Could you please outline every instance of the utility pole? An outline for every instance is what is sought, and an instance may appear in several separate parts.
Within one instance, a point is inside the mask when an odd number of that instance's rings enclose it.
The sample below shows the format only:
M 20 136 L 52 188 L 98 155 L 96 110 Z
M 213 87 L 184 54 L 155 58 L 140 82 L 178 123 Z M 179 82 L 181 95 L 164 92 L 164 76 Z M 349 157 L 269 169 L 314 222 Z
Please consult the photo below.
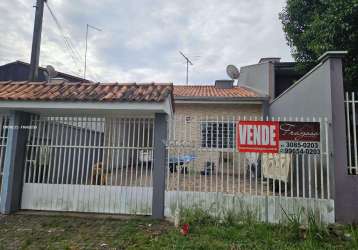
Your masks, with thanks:
M 82 78 L 86 79 L 87 62 L 87 57 L 88 41 L 88 36 L 89 28 L 91 28 L 97 31 L 102 31 L 102 30 L 98 28 L 91 25 L 87 24 L 86 29 L 86 35 L 85 50 L 85 54 L 84 71 L 84 77 Z
M 188 85 L 189 79 L 189 62 L 191 66 L 192 64 L 193 66 L 193 64 L 190 59 L 186 56 L 180 51 L 178 52 L 185 58 L 186 62 L 186 85 Z
M 36 8 L 35 17 L 33 36 L 32 46 L 31 57 L 30 69 L 29 80 L 32 81 L 37 81 L 38 79 L 39 55 L 40 56 L 41 35 L 42 31 L 43 16 L 44 8 L 44 3 L 48 1 L 46 0 L 37 0 L 36 6 L 33 6 Z

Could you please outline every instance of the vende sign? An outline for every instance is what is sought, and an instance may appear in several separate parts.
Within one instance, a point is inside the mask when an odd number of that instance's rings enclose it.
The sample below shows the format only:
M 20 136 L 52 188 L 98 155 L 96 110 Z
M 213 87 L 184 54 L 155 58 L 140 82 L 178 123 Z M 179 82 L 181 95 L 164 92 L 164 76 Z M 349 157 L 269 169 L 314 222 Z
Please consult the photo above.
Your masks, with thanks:
M 278 153 L 280 144 L 279 141 L 279 122 L 273 121 L 239 121 L 237 124 L 237 143 L 238 151 L 243 152 L 250 152 L 273 153 Z
M 300 154 L 320 154 L 320 122 L 289 122 L 267 121 L 239 121 L 237 124 L 237 139 L 236 144 L 239 152 L 273 153 Z

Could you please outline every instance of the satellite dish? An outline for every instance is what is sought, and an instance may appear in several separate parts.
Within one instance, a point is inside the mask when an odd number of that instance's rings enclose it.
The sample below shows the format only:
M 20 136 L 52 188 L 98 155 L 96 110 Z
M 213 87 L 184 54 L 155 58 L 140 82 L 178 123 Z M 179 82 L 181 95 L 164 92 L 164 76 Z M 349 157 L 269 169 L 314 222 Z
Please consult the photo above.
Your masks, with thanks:
M 54 68 L 53 66 L 49 65 L 47 65 L 46 68 L 46 70 L 48 77 L 49 80 L 56 77 L 58 73 Z
M 239 78 L 240 74 L 240 73 L 236 66 L 232 65 L 228 65 L 226 68 L 226 71 L 229 77 L 234 80 Z

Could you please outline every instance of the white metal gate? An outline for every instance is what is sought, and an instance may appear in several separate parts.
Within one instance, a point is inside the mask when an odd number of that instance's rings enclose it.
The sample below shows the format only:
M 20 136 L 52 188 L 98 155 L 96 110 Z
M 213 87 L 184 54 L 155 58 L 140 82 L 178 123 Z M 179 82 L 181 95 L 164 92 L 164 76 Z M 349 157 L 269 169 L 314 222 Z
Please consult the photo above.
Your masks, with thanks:
M 26 159 L 24 173 L 24 182 L 21 205 L 21 209 L 91 212 L 106 213 L 151 214 L 152 194 L 152 175 L 151 158 L 153 141 L 154 121 L 152 117 L 129 118 L 117 117 L 32 116 L 26 148 Z
M 328 142 L 328 123 L 326 119 L 316 118 L 284 118 L 271 120 L 292 121 L 319 122 L 320 132 L 319 154 L 286 153 L 282 154 L 254 153 L 238 153 L 236 145 L 236 121 L 263 120 L 263 117 L 207 117 L 175 116 L 170 123 L 170 135 L 168 143 L 168 163 L 166 195 L 166 215 L 174 215 L 176 208 L 198 206 L 216 213 L 221 213 L 228 210 L 249 210 L 255 213 L 262 221 L 278 222 L 284 218 L 285 214 L 297 213 L 302 209 L 306 211 L 311 210 L 320 216 L 323 221 L 334 222 L 334 203 L 331 196 L 331 177 Z M 276 169 L 275 176 L 267 176 L 264 171 L 269 168 Z
M 0 114 L 0 158 L 0 205 L 1 203 L 1 198 L 3 178 L 4 168 L 4 162 L 6 149 L 7 141 L 8 127 L 9 123 L 9 119 L 7 115 L 2 115 Z
M 358 126 L 357 117 L 357 111 L 356 106 L 358 102 L 358 101 L 354 92 L 350 93 L 346 92 L 345 101 L 346 116 L 347 134 L 347 148 L 348 158 L 348 174 L 353 175 L 358 175 L 358 159 L 357 138 L 357 124 Z

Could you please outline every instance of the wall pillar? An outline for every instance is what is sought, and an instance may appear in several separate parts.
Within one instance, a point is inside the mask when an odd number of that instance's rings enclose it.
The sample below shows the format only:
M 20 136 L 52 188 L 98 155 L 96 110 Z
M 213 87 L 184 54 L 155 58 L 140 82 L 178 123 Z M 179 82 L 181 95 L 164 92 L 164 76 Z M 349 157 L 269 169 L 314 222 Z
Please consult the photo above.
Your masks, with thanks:
M 153 158 L 153 187 L 152 210 L 152 218 L 157 219 L 164 219 L 165 194 L 165 178 L 167 166 L 167 160 L 166 162 L 167 154 L 166 144 L 167 138 L 167 132 L 168 128 L 167 123 L 167 115 L 163 113 L 155 113 L 154 132 Z
M 358 222 L 358 201 L 357 197 L 358 191 L 358 176 L 348 174 L 347 161 L 347 151 L 346 128 L 346 121 L 344 103 L 344 88 L 343 81 L 342 58 L 345 54 L 341 52 L 328 52 L 321 57 L 321 61 L 329 60 L 330 66 L 331 94 L 332 117 L 331 130 L 331 141 L 333 156 L 332 164 L 334 167 L 333 171 L 334 185 L 332 185 L 335 204 L 335 213 L 336 221 L 340 223 L 349 223 Z
M 17 211 L 20 207 L 22 189 L 23 179 L 23 173 L 25 158 L 25 149 L 27 137 L 28 129 L 22 129 L 21 126 L 28 125 L 30 121 L 30 115 L 27 113 L 15 111 L 10 113 L 9 118 L 9 124 L 7 141 L 5 157 L 4 161 L 3 180 L 1 197 L 0 212 L 6 214 Z

